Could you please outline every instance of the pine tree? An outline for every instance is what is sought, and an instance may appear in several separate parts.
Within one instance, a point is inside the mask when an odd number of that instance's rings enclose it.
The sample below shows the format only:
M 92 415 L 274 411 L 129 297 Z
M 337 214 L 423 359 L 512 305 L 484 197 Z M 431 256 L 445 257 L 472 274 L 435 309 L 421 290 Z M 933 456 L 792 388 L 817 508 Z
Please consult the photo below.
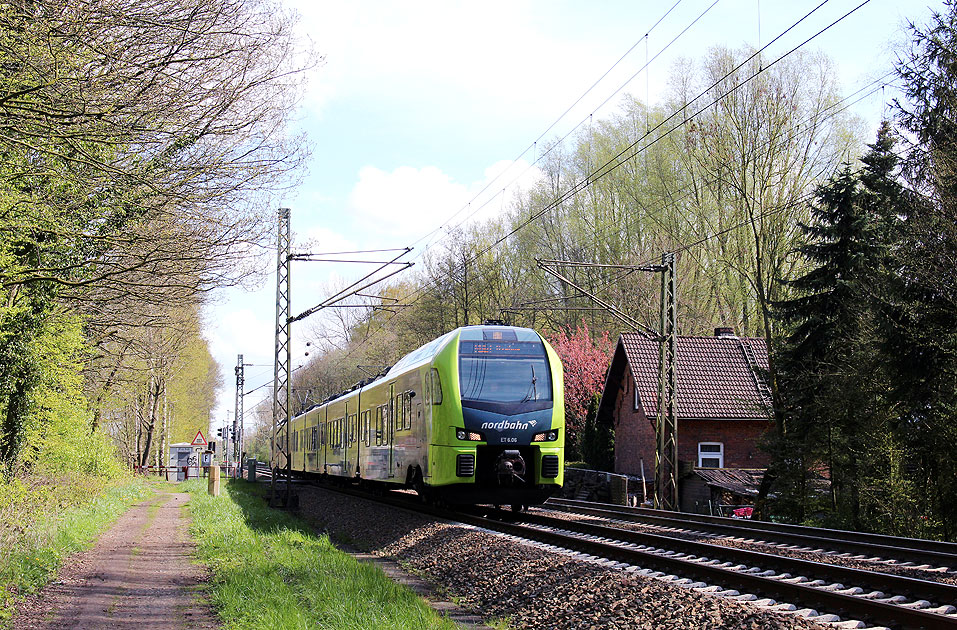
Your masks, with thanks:
M 896 431 L 908 449 L 907 475 L 918 489 L 919 517 L 931 523 L 931 534 L 952 539 L 957 531 L 957 455 L 953 446 L 957 438 L 957 3 L 947 0 L 944 11 L 935 14 L 926 28 L 911 26 L 914 39 L 910 54 L 899 63 L 898 72 L 904 84 L 905 101 L 896 103 L 901 124 L 915 140 L 905 158 L 906 171 L 913 194 L 901 213 L 901 247 L 896 251 L 903 291 L 889 319 L 893 334 L 889 334 L 886 351 L 894 373 L 894 397 L 900 411 Z
M 847 166 L 817 191 L 810 224 L 800 226 L 808 242 L 797 251 L 811 267 L 805 275 L 786 283 L 797 296 L 775 304 L 776 315 L 791 333 L 775 347 L 785 432 L 776 449 L 786 514 L 798 520 L 804 519 L 810 511 L 827 510 L 838 524 L 862 527 L 861 482 L 871 471 L 870 449 L 875 433 L 883 435 L 886 423 L 883 378 L 878 359 L 877 317 L 887 281 L 886 266 L 891 229 L 886 222 L 894 212 L 887 210 L 898 194 L 893 178 L 893 140 L 888 125 L 883 126 L 869 153 L 863 158 L 864 170 L 857 174 Z M 823 466 L 830 479 L 829 506 L 811 484 L 815 471 Z

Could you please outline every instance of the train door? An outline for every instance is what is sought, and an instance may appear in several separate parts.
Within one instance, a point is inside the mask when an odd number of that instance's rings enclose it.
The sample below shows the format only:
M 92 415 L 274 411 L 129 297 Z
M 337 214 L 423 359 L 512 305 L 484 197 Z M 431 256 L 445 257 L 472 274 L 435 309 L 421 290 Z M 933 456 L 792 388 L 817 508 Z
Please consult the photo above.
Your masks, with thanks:
M 414 396 L 411 401 L 412 405 L 411 414 L 411 426 L 413 438 L 414 457 L 420 464 L 420 468 L 425 469 L 426 467 L 422 465 L 427 459 L 427 444 L 424 426 L 427 420 L 425 414 L 428 410 L 428 404 L 424 396 Z M 420 385 L 419 389 L 420 393 L 424 389 Z
M 327 449 L 328 406 L 324 411 L 324 417 L 320 417 L 320 456 L 317 464 L 318 468 L 322 473 L 326 472 Z
M 350 468 L 350 452 L 349 443 L 351 419 L 350 410 L 350 402 L 346 400 L 345 407 L 342 446 L 342 468 L 340 474 L 343 475 L 348 475 Z
M 361 467 L 360 472 L 361 476 L 368 476 L 369 472 L 370 458 L 371 448 L 372 442 L 371 438 L 374 431 L 371 421 L 372 413 L 371 408 L 361 411 L 360 418 L 359 463 Z
M 395 432 L 395 419 L 398 412 L 395 399 L 395 383 L 389 384 L 389 400 L 387 408 L 388 412 L 386 431 L 387 441 L 389 452 L 389 459 L 388 478 L 395 478 L 394 450 Z

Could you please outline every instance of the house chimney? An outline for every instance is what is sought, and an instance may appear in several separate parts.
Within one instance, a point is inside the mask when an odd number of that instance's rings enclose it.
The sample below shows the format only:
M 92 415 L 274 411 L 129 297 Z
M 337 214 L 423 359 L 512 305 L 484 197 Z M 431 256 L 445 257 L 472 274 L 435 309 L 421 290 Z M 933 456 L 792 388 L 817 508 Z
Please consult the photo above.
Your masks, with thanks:
M 720 338 L 736 338 L 733 327 L 716 327 L 714 330 L 714 336 Z

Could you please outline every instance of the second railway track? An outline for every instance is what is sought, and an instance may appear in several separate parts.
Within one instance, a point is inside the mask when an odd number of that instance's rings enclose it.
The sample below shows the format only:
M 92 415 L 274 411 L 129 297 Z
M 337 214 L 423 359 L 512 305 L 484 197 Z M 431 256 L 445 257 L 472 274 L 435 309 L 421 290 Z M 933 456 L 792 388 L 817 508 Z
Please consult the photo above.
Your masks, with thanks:
M 550 499 L 543 507 L 556 510 L 691 532 L 717 535 L 762 544 L 785 545 L 800 551 L 829 552 L 853 555 L 898 566 L 929 569 L 942 573 L 957 573 L 957 544 L 939 541 L 895 537 L 863 532 L 817 528 L 767 522 L 655 510 L 566 499 Z

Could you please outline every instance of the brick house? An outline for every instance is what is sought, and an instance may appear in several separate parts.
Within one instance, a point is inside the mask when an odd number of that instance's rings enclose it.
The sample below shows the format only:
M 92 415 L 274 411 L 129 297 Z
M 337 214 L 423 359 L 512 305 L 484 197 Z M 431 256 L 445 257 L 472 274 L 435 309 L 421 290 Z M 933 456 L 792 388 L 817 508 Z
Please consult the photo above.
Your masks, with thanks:
M 713 337 L 678 337 L 676 351 L 677 398 L 676 405 L 679 473 L 686 475 L 695 468 L 759 469 L 767 467 L 770 458 L 757 446 L 763 435 L 772 427 L 770 394 L 764 377 L 768 367 L 767 345 L 762 338 L 738 338 L 729 328 L 718 328 Z M 658 408 L 659 342 L 634 333 L 623 333 L 619 339 L 607 376 L 598 411 L 598 422 L 611 424 L 615 431 L 615 472 L 645 478 L 653 486 L 656 439 L 655 425 Z

